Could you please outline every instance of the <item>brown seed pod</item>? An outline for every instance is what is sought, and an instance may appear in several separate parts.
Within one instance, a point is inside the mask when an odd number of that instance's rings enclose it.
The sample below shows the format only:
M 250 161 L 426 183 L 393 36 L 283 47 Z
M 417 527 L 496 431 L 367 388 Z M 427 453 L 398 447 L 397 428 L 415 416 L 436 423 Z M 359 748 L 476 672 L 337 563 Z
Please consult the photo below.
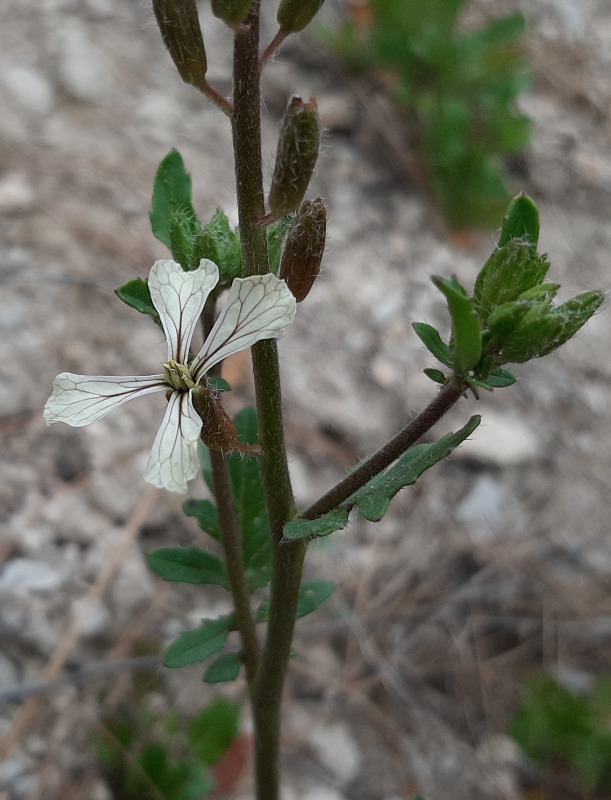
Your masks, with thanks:
M 319 273 L 326 240 L 326 209 L 320 197 L 314 200 L 304 202 L 301 206 L 288 233 L 282 256 L 279 273 L 279 277 L 284 279 L 297 302 L 302 302 L 308 295 Z

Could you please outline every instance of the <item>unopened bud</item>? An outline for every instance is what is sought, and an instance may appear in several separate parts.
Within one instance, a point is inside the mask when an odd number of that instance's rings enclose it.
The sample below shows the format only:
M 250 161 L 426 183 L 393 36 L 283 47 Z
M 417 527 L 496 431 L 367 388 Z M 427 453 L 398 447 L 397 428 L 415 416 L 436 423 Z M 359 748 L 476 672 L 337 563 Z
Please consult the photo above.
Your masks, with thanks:
M 212 10 L 214 15 L 231 27 L 238 25 L 244 21 L 248 15 L 252 5 L 253 0 L 212 0 Z
M 302 302 L 308 295 L 319 272 L 325 245 L 326 233 L 326 208 L 319 197 L 312 201 L 307 201 L 302 204 L 289 232 L 287 238 L 282 256 L 279 277 L 285 280 L 288 287 L 294 296 L 297 302 Z
M 153 0 L 153 8 L 157 22 L 161 32 L 163 41 L 183 81 L 200 89 L 205 83 L 205 77 L 207 69 L 207 62 L 204 44 L 195 0 Z
M 555 308 L 547 302 L 529 304 L 509 303 L 505 306 L 524 306 L 528 311 L 513 316 L 513 324 L 506 325 L 504 332 L 497 328 L 497 336 L 500 340 L 500 355 L 503 363 L 521 363 L 547 355 L 570 339 L 590 318 L 605 300 L 601 291 L 587 291 Z
M 316 100 L 312 97 L 307 103 L 297 96 L 293 96 L 290 100 L 284 117 L 277 150 L 275 166 L 268 201 L 271 213 L 276 219 L 297 210 L 304 196 L 314 170 L 319 151 L 321 128 L 317 110 Z
M 319 10 L 325 0 L 281 0 L 277 15 L 277 21 L 283 31 L 292 33 L 301 31 L 308 25 Z

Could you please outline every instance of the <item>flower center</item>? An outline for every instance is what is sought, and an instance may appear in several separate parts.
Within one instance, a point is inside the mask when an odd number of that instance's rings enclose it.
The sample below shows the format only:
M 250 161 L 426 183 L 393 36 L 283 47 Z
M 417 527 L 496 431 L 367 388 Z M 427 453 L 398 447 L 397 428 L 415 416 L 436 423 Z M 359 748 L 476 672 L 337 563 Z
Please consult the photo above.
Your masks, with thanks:
M 195 388 L 196 384 L 193 380 L 190 371 L 188 367 L 173 360 L 169 360 L 164 366 L 164 379 L 173 390 L 178 391 L 187 391 Z

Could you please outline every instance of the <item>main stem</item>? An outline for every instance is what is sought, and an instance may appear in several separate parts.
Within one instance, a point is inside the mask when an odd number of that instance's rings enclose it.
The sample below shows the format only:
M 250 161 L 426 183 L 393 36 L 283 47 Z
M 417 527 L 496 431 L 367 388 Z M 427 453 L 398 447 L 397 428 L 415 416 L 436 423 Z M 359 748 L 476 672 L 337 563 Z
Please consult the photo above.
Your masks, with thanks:
M 275 340 L 263 340 L 253 347 L 253 368 L 259 425 L 259 434 L 263 450 L 261 469 L 273 542 L 273 566 L 267 636 L 255 678 L 250 685 L 255 731 L 255 768 L 257 800 L 278 800 L 280 788 L 279 770 L 281 703 L 286 667 L 290 653 L 305 547 L 303 542 L 280 546 L 284 524 L 296 513 L 289 475 L 284 438 L 278 357 Z M 263 274 L 269 271 L 265 229 L 256 223 L 265 215 L 261 154 L 259 20 L 260 0 L 255 0 L 243 31 L 235 35 L 233 87 L 234 109 L 232 124 L 237 196 L 244 276 Z

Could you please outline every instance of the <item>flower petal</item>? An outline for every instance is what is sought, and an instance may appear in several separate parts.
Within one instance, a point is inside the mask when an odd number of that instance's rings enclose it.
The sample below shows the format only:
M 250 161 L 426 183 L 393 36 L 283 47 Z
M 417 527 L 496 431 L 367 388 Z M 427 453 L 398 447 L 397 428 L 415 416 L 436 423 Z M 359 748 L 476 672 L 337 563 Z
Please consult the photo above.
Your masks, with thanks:
M 247 348 L 264 338 L 278 338 L 294 320 L 296 308 L 295 299 L 283 280 L 270 273 L 262 276 L 255 276 L 234 280 L 224 307 L 202 348 L 191 365 L 191 372 L 196 382 L 209 369 L 229 355 Z
M 126 376 L 89 376 L 64 372 L 57 376 L 54 381 L 52 394 L 45 406 L 44 417 L 47 425 L 59 422 L 63 422 L 74 427 L 85 426 L 101 418 L 114 408 L 135 397 L 168 389 L 163 375 L 153 375 L 136 377 Z
M 187 491 L 187 482 L 197 475 L 199 464 L 197 452 L 197 443 L 201 432 L 202 422 L 194 407 L 190 392 L 174 392 L 170 397 L 164 418 L 156 437 L 150 454 L 144 479 L 155 486 L 174 492 L 183 493 Z
M 159 314 L 168 344 L 167 360 L 173 359 L 182 364 L 186 364 L 189 349 L 194 331 L 207 298 L 219 279 L 218 267 L 211 261 L 202 258 L 198 269 L 185 272 L 178 263 L 171 260 L 156 261 L 151 270 L 148 283 L 152 301 Z

